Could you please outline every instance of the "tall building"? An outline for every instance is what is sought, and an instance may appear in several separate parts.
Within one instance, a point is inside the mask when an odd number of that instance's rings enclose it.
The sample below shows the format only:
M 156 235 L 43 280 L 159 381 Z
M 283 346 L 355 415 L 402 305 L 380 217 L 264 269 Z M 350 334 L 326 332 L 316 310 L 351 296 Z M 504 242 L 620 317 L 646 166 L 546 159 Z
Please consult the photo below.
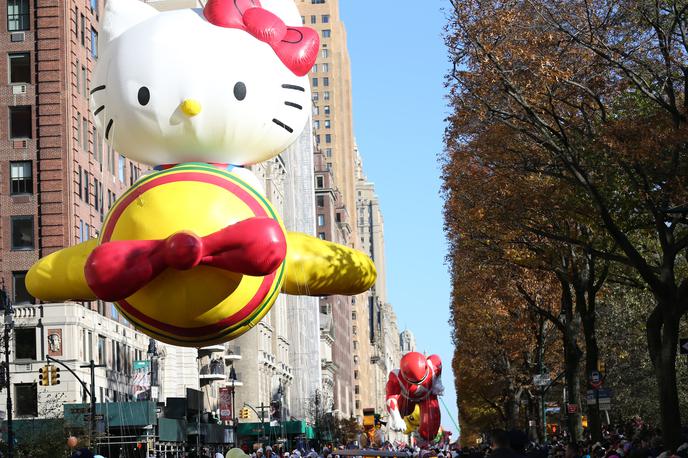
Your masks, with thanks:
M 400 333 L 400 345 L 401 357 L 407 353 L 416 351 L 416 347 L 415 338 L 414 334 L 410 330 L 406 329 Z
M 339 14 L 338 0 L 319 1 L 307 0 L 297 0 L 304 24 L 317 30 L 321 38 L 321 48 L 318 59 L 310 75 L 313 98 L 313 123 L 316 146 L 322 153 L 321 163 L 316 162 L 316 194 L 327 198 L 327 193 L 318 191 L 318 173 L 332 179 L 326 189 L 331 189 L 332 195 L 331 199 L 336 208 L 334 212 L 327 211 L 327 207 L 316 207 L 322 227 L 316 227 L 319 236 L 355 247 L 360 248 L 357 226 L 354 222 L 356 205 L 356 186 L 350 63 L 347 47 L 346 31 Z M 324 349 L 332 347 L 332 364 L 323 364 L 324 380 L 336 373 L 335 382 L 333 386 L 334 408 L 346 416 L 362 416 L 362 409 L 374 405 L 374 386 L 371 381 L 370 364 L 371 353 L 368 320 L 368 293 L 352 297 L 321 298 L 321 315 L 325 324 L 321 340 Z M 337 226 L 334 231 L 320 229 Z M 327 324 L 331 312 L 331 326 Z M 328 217 L 334 217 L 334 222 L 328 221 Z
M 389 372 L 398 367 L 401 355 L 398 326 L 395 313 L 391 304 L 387 301 L 386 266 L 384 238 L 384 221 L 374 183 L 370 182 L 364 174 L 362 159 L 356 147 L 356 189 L 357 197 L 356 220 L 362 248 L 374 261 L 378 271 L 378 275 L 375 285 L 368 293 L 368 330 L 370 341 L 371 359 L 370 376 L 373 385 L 371 389 L 374 395 L 373 406 L 377 412 L 385 413 L 385 388 Z M 403 440 L 402 436 L 388 429 L 388 437 L 397 440 Z
M 322 357 L 319 346 L 320 325 L 319 299 L 311 296 L 286 296 L 286 303 L 289 326 L 288 333 L 290 345 L 289 350 L 289 361 L 292 368 L 294 377 L 289 399 L 289 416 L 293 418 L 315 420 L 309 416 L 313 413 L 309 407 L 316 393 L 322 386 L 321 361 Z M 315 214 L 314 149 L 314 139 L 312 135 L 311 121 L 296 142 L 282 154 L 288 166 L 285 191 L 284 222 L 289 231 L 298 231 L 315 236 L 316 218 Z
M 344 296 L 327 296 L 320 298 L 320 334 L 321 366 L 323 377 L 323 396 L 326 406 L 332 405 L 335 412 L 347 418 L 355 414 L 352 352 L 353 348 L 352 333 L 353 329 L 350 308 L 351 298 Z M 326 159 L 319 149 L 314 155 L 315 169 L 316 228 L 318 237 L 345 245 L 350 244 L 351 229 L 340 190 L 336 186 L 333 168 L 326 166 Z

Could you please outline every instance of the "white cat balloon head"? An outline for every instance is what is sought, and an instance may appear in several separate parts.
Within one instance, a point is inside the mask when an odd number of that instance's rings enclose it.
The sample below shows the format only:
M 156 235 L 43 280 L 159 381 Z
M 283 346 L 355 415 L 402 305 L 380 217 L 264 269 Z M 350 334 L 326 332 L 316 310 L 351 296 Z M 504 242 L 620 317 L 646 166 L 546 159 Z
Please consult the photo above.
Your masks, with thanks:
M 98 129 L 115 149 L 133 160 L 152 165 L 203 162 L 249 165 L 274 157 L 290 145 L 302 131 L 310 113 L 311 103 L 307 73 L 315 62 L 319 48 L 319 37 L 313 29 L 300 27 L 301 18 L 293 0 L 261 0 L 228 0 L 209 0 L 203 10 L 189 9 L 161 12 L 138 0 L 108 0 L 104 16 L 98 60 L 91 92 L 91 109 Z

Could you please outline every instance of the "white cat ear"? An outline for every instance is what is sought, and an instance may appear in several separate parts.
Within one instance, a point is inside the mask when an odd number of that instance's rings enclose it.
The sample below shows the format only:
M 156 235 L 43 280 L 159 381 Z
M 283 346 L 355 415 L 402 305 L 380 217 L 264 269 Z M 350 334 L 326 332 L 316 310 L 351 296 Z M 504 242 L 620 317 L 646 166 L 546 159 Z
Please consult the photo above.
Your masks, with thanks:
M 101 37 L 101 43 L 106 46 L 111 41 L 128 29 L 160 13 L 155 8 L 139 0 L 108 0 L 105 5 L 105 9 L 103 17 Z

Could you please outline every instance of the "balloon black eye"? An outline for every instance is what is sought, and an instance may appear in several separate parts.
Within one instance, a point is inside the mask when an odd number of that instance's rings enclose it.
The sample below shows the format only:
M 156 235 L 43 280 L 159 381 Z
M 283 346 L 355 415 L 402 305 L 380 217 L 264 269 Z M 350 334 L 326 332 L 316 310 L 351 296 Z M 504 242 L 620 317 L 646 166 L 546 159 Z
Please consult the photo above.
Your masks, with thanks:
M 237 100 L 241 101 L 245 99 L 247 90 L 246 85 L 242 82 L 237 82 L 234 87 L 233 90 L 234 95 Z
M 138 94 L 138 102 L 143 106 L 147 105 L 149 103 L 150 99 L 150 92 L 148 88 L 144 86 L 139 89 Z

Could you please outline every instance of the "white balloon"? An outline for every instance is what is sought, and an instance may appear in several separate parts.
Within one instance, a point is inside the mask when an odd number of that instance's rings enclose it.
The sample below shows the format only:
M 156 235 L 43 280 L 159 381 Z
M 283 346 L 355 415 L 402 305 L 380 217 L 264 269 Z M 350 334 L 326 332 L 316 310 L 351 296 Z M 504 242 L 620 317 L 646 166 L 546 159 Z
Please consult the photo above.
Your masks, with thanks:
M 115 149 L 135 161 L 152 165 L 192 162 L 212 162 L 246 165 L 264 161 L 277 155 L 292 143 L 303 129 L 310 113 L 311 103 L 308 76 L 298 77 L 283 64 L 270 46 L 242 30 L 219 27 L 208 22 L 200 10 L 189 9 L 159 12 L 137 0 L 109 0 L 104 19 L 104 34 L 92 84 L 91 108 L 98 130 Z M 264 0 L 264 6 L 284 18 L 286 23 L 298 25 L 301 21 L 294 3 L 287 0 Z

